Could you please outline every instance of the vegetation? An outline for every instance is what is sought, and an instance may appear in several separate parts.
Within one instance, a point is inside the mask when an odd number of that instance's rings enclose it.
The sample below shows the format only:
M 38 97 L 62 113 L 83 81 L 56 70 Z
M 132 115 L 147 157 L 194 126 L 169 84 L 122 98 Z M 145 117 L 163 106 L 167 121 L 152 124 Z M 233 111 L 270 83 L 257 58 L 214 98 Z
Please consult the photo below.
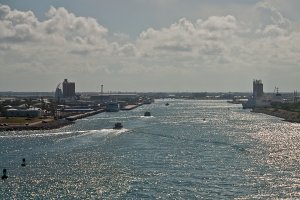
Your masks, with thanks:
M 300 103 L 273 103 L 272 106 L 272 108 L 285 110 L 293 112 L 300 112 Z

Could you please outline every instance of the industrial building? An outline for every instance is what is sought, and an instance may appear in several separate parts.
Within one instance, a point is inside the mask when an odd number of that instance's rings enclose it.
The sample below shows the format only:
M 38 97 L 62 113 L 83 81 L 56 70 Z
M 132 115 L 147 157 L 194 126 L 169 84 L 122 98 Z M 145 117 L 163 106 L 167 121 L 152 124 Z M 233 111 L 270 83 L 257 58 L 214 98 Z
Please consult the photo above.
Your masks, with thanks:
M 76 96 L 75 91 L 75 82 L 68 82 L 67 78 L 66 80 L 65 78 L 64 81 L 62 85 L 63 85 L 63 97 L 65 98 L 74 97 Z
M 41 117 L 44 113 L 41 109 L 37 108 L 32 108 L 24 110 L 22 109 L 18 109 L 10 108 L 12 109 L 7 109 L 5 112 L 5 116 L 10 117 Z
M 264 93 L 263 90 L 263 84 L 261 80 L 254 80 L 253 83 L 253 98 L 256 99 L 262 98 Z
M 59 88 L 60 84 L 59 84 L 56 89 L 55 92 L 54 96 L 56 101 L 60 102 L 58 101 L 63 98 L 63 93 L 60 87 Z
M 92 96 L 91 95 L 90 100 L 101 103 L 110 102 L 124 101 L 129 102 L 137 102 L 139 96 L 136 94 L 101 94 L 96 96 Z

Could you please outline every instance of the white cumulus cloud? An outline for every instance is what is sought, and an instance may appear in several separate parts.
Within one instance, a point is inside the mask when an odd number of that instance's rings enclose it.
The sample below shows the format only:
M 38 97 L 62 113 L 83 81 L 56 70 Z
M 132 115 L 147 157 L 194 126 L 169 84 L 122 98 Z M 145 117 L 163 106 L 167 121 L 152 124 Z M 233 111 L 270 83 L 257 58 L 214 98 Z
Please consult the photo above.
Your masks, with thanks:
M 300 75 L 299 63 L 300 43 L 300 31 L 298 27 L 293 26 L 293 22 L 282 15 L 280 11 L 266 2 L 263 1 L 253 6 L 260 22 L 253 26 L 242 21 L 236 16 L 231 15 L 217 16 L 211 16 L 205 19 L 192 20 L 182 18 L 168 26 L 156 29 L 151 27 L 141 32 L 138 38 L 131 40 L 126 33 L 110 33 L 108 29 L 97 22 L 96 18 L 77 16 L 64 8 L 50 7 L 45 20 L 39 20 L 32 11 L 23 11 L 13 10 L 8 6 L 0 4 L 0 63 L 1 69 L 0 82 L 2 86 L 4 82 L 9 81 L 10 77 L 15 78 L 35 76 L 41 80 L 48 80 L 42 76 L 46 74 L 52 77 L 43 87 L 58 79 L 71 76 L 84 82 L 89 74 L 89 81 L 97 81 L 101 78 L 113 85 L 113 81 L 125 86 L 124 82 L 130 82 L 135 78 L 139 81 L 148 83 L 145 78 L 136 78 L 148 75 L 156 80 L 158 84 L 163 84 L 167 78 L 171 82 L 178 80 L 186 81 L 187 85 L 196 83 L 200 76 L 203 80 L 210 81 L 209 77 L 217 78 L 220 83 L 223 77 L 231 78 L 230 76 L 241 77 L 246 74 L 252 79 L 256 72 L 266 76 L 269 71 L 275 70 L 279 71 L 288 70 Z M 119 80 L 107 78 L 113 75 Z

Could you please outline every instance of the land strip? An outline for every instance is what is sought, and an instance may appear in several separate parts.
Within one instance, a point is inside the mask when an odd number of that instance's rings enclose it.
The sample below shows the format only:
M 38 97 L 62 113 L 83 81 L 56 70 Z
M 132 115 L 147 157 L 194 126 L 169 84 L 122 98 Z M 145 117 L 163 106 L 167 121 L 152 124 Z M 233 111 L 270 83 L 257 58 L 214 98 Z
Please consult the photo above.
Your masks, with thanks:
M 291 122 L 295 122 L 300 123 L 300 112 L 294 111 L 290 111 L 282 109 L 274 108 L 255 108 L 254 107 L 253 112 L 260 113 L 262 113 L 273 116 L 281 118 L 285 120 L 286 121 Z

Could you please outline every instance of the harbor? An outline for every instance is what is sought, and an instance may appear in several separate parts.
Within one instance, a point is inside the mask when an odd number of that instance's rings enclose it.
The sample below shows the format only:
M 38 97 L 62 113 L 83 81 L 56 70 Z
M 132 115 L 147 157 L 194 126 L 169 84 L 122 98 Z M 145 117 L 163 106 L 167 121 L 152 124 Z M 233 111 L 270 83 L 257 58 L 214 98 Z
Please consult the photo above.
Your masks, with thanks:
M 0 102 L 0 131 L 10 131 L 33 130 L 42 130 L 55 129 L 75 123 L 76 123 L 76 120 L 85 118 L 105 112 L 110 112 L 129 111 L 135 109 L 144 104 L 150 104 L 154 102 L 153 98 L 148 97 L 144 95 L 115 93 L 104 93 L 103 89 L 103 85 L 101 85 L 101 92 L 96 95 L 77 95 L 75 91 L 75 83 L 67 80 L 69 79 L 64 79 L 63 83 L 59 83 L 56 88 L 54 95 L 46 97 L 44 96 L 26 96 L 22 97 L 15 96 L 2 98 Z
M 36 199 L 48 198 L 75 199 L 87 199 L 93 197 L 97 199 L 134 199 L 138 196 L 147 199 L 196 199 L 200 198 L 209 199 L 262 199 L 266 196 L 273 196 L 281 199 L 290 198 L 296 199 L 300 196 L 296 179 L 291 179 L 290 174 L 298 178 L 300 160 L 298 156 L 300 140 L 299 133 L 299 125 L 283 121 L 278 118 L 242 109 L 241 105 L 228 103 L 224 100 L 203 100 L 157 99 L 154 103 L 138 107 L 130 111 L 118 112 L 104 112 L 78 120 L 73 124 L 56 129 L 46 130 L 0 132 L 1 173 L 5 167 L 7 179 L 1 180 L 0 195 L 1 199 L 9 199 L 12 195 L 17 199 L 29 198 Z M 122 123 L 123 129 L 112 129 L 117 122 Z M 152 117 L 144 117 L 144 111 L 151 111 Z M 26 166 L 22 168 L 22 158 L 26 158 Z M 169 102 L 169 106 L 164 105 Z
M 231 200 L 300 199 L 300 98 L 299 92 L 300 58 L 300 1 L 292 0 L 210 0 L 161 0 L 87 1 L 73 0 L 45 1 L 21 0 L 2 0 L 0 6 L 0 200 L 86 200 L 220 200 Z

